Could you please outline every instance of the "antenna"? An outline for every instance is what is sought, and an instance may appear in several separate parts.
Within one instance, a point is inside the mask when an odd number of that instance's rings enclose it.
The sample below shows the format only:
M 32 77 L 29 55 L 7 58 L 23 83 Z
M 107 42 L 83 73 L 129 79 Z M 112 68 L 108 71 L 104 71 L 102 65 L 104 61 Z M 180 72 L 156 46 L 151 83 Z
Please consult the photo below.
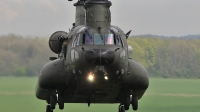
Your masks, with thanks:
M 126 39 L 128 39 L 129 36 L 132 30 L 131 30 L 124 35 L 126 35 Z

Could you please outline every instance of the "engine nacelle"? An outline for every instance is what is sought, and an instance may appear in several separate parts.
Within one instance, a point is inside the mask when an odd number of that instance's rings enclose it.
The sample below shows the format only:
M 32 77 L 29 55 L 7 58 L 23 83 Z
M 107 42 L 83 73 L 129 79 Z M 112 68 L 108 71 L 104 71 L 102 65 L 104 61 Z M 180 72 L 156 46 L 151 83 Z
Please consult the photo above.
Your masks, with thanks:
M 52 51 L 57 54 L 61 52 L 62 48 L 63 41 L 62 38 L 67 38 L 67 33 L 63 31 L 58 31 L 54 33 L 50 36 L 49 41 L 49 46 Z

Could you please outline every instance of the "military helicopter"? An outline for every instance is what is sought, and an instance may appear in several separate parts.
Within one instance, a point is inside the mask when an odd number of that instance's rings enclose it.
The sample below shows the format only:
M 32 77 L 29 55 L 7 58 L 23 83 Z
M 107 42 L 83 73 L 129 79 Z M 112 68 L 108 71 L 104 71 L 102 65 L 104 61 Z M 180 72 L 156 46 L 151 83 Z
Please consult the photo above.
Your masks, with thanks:
M 36 98 L 47 101 L 46 112 L 53 112 L 57 104 L 61 110 L 64 109 L 64 103 L 86 103 L 89 107 L 91 103 L 104 103 L 108 104 L 119 103 L 119 112 L 125 112 L 125 110 L 129 110 L 129 106 L 132 105 L 133 110 L 138 110 L 138 100 L 141 99 L 149 85 L 149 78 L 146 69 L 139 63 L 128 57 L 133 52 L 133 48 L 127 44 L 127 40 L 131 31 L 125 34 L 119 27 L 111 25 L 111 13 L 109 8 L 112 4 L 111 1 L 105 0 L 78 0 L 74 5 L 76 8 L 76 20 L 69 32 L 67 33 L 63 31 L 58 31 L 52 34 L 49 40 L 49 46 L 52 51 L 58 55 L 58 57 L 50 57 L 51 61 L 42 68 L 36 87 Z

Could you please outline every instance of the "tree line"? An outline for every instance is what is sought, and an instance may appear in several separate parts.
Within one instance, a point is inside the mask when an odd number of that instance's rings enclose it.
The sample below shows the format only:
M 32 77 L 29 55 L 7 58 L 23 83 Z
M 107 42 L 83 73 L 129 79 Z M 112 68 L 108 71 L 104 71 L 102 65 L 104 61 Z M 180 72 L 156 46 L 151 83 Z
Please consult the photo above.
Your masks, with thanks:
M 154 37 L 148 38 L 149 37 L 141 38 L 136 37 L 134 38 L 130 38 L 128 39 L 128 43 L 132 46 L 134 50 L 132 56 L 131 54 L 131 58 L 141 63 L 148 71 L 150 76 L 153 77 L 174 78 L 200 78 L 200 39 L 195 39 L 171 38 L 167 38 L 163 39 L 159 38 L 152 38 Z
M 200 39 L 166 38 L 142 37 L 144 38 L 138 37 L 129 37 L 127 41 L 133 48 L 133 54 L 129 57 L 142 64 L 148 71 L 150 77 L 176 78 L 200 78 Z M 18 76 L 16 77 L 25 76 L 38 76 L 41 69 L 49 60 L 49 56 L 57 56 L 50 49 L 48 45 L 48 37 L 23 37 L 18 35 L 10 34 L 8 35 L 4 35 L 0 36 L 0 76 Z
M 52 55 L 54 55 L 51 51 L 48 46 L 48 38 L 32 37 L 23 37 L 18 35 L 10 34 L 8 35 L 0 36 L 0 76 L 38 76 L 41 69 L 44 65 L 46 63 L 49 61 L 48 57 Z

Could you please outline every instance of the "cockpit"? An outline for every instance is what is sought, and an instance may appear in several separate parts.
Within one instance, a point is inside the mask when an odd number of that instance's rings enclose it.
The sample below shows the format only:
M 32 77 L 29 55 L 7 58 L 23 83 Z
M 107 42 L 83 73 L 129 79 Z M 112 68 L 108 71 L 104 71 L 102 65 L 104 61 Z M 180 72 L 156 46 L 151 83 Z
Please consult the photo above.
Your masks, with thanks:
M 74 43 L 73 47 L 74 45 L 74 47 L 80 45 L 118 45 L 123 47 L 122 41 L 120 37 L 118 37 L 120 36 L 112 33 L 103 34 L 95 33 L 94 34 L 88 33 L 81 33 L 79 34 L 75 37 L 73 44 Z

